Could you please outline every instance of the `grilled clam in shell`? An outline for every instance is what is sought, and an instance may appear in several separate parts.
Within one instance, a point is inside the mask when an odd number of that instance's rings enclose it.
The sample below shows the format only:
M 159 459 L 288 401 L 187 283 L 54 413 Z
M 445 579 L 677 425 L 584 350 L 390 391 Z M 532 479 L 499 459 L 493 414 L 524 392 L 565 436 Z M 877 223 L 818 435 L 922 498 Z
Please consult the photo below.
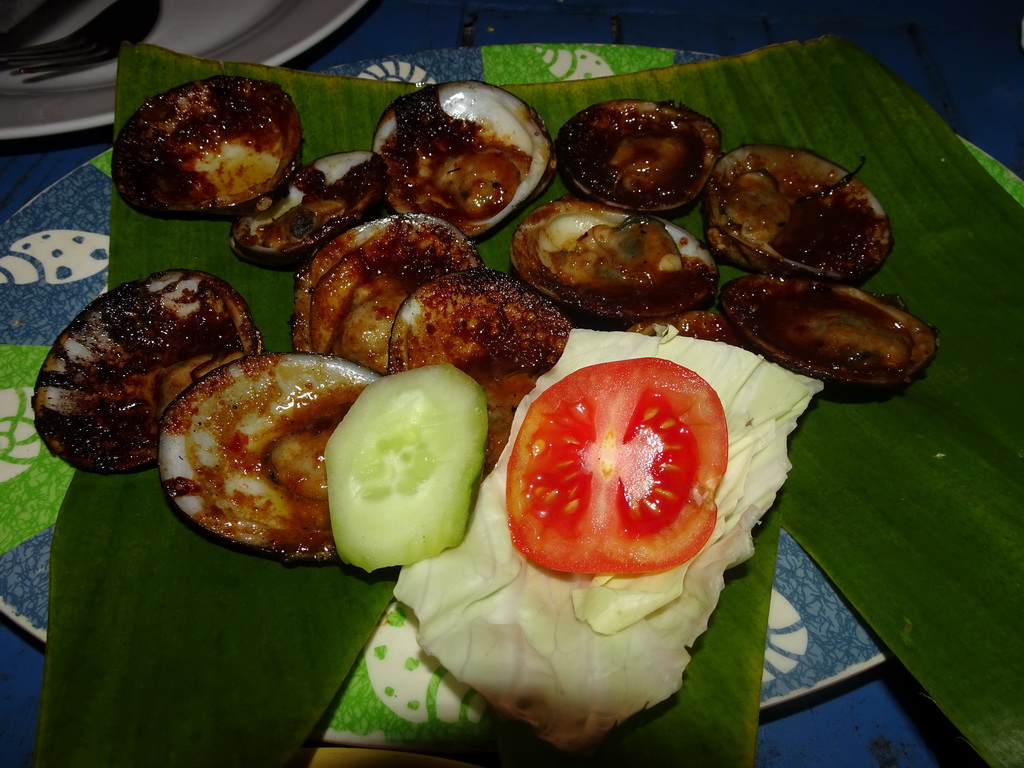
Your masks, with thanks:
M 257 200 L 253 212 L 236 220 L 231 229 L 231 248 L 241 259 L 261 265 L 275 267 L 295 267 L 318 247 L 331 238 L 361 221 L 370 209 L 383 199 L 385 172 L 383 160 L 376 154 L 365 151 L 352 151 L 323 156 L 301 167 L 289 180 L 287 185 Z
M 778 275 L 809 276 L 855 283 L 865 279 L 884 263 L 893 245 L 889 220 L 879 200 L 855 174 L 808 150 L 775 145 L 746 145 L 723 155 L 716 163 L 705 188 L 704 213 L 707 243 L 717 257 L 752 271 Z
M 396 212 L 424 212 L 450 221 L 472 237 L 482 236 L 540 192 L 554 174 L 554 156 L 551 139 L 544 123 L 534 109 L 503 88 L 476 81 L 454 81 L 421 88 L 396 99 L 381 118 L 373 139 L 373 150 L 382 155 L 388 166 L 387 201 Z
M 296 350 L 338 355 L 359 363 L 379 373 L 387 372 L 388 348 L 393 319 L 400 305 L 416 287 L 444 273 L 482 266 L 476 247 L 459 229 L 445 221 L 425 214 L 400 214 L 368 222 L 347 231 L 320 249 L 296 274 L 295 311 L 293 323 L 293 345 Z
M 223 280 L 202 271 L 171 270 L 119 285 L 87 305 L 56 339 L 41 368 L 34 393 L 35 428 L 52 452 L 79 469 L 104 473 L 118 473 L 148 468 L 157 462 L 158 419 L 169 402 L 196 379 L 222 363 L 261 350 L 261 338 L 243 298 Z
M 282 184 L 297 167 L 302 135 L 299 115 L 289 95 L 274 83 L 242 77 L 218 76 L 186 83 L 150 98 L 127 120 L 115 139 L 111 161 L 113 182 L 124 199 L 141 209 L 159 211 L 192 211 L 235 215 L 246 210 L 255 200 Z
M 631 213 L 594 202 L 565 197 L 534 209 L 515 230 L 511 248 L 511 262 L 518 275 L 540 292 L 573 311 L 600 318 L 630 322 L 706 306 L 712 302 L 719 274 L 711 254 L 695 236 L 676 224 L 652 215 Z
M 567 185 L 579 196 L 623 209 L 637 211 L 664 211 L 681 208 L 693 202 L 701 191 L 720 152 L 720 131 L 710 119 L 683 105 L 665 101 L 659 102 L 637 99 L 617 99 L 592 105 L 573 116 L 559 129 L 555 142 L 558 168 Z
M 328 561 L 337 558 L 330 523 L 323 456 L 325 443 L 364 387 L 378 377 L 371 371 L 341 359 L 305 353 L 266 353 L 247 356 L 218 368 L 198 380 L 169 405 L 161 420 L 159 451 L 160 478 L 166 494 L 189 522 L 223 540 L 287 561 Z
M 786 278 L 763 275 L 747 275 L 725 283 L 721 293 L 722 309 L 746 345 L 787 368 L 835 386 L 877 390 L 886 390 L 907 384 L 920 375 L 931 362 L 937 350 L 937 334 L 934 328 L 910 313 L 894 298 L 875 295 L 850 285 L 811 278 Z

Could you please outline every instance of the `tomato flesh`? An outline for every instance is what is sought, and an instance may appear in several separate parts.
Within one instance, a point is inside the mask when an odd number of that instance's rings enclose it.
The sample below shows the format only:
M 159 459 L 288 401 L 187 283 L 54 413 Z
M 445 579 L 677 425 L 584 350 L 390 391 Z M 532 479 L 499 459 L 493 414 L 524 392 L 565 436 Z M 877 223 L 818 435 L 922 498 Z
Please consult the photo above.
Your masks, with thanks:
M 592 573 L 625 573 L 661 570 L 686 562 L 700 550 L 711 535 L 718 514 L 713 497 L 727 465 L 728 437 L 724 411 L 713 388 L 695 373 L 675 363 L 657 358 L 642 358 L 589 366 L 568 375 L 543 392 L 529 407 L 510 454 L 506 497 L 512 541 L 523 554 L 542 565 L 560 571 Z
M 626 430 L 622 449 L 637 459 L 632 465 L 619 472 L 619 482 L 622 492 L 618 510 L 624 532 L 635 538 L 653 534 L 661 530 L 682 513 L 687 499 L 683 489 L 690 490 L 695 480 L 700 459 L 696 438 L 685 421 L 675 415 L 672 405 L 663 393 L 648 391 L 642 393 L 632 420 Z

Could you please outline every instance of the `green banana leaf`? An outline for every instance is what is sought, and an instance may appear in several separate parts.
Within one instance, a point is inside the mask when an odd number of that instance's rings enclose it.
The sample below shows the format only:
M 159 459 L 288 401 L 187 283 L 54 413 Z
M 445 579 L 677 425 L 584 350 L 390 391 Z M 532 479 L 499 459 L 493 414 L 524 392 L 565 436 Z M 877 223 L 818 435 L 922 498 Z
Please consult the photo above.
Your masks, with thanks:
M 297 749 L 338 688 L 339 678 L 355 659 L 373 622 L 389 601 L 393 581 L 361 579 L 339 568 L 289 568 L 206 542 L 175 519 L 160 496 L 158 477 L 148 472 L 117 480 L 77 473 L 59 516 L 51 551 L 51 615 L 35 761 L 38 766 L 116 766 L 281 765 Z
M 721 126 L 725 148 L 758 141 L 810 147 L 849 168 L 868 158 L 859 176 L 876 192 L 892 218 L 896 244 L 888 265 L 867 284 L 871 290 L 901 294 L 914 312 L 940 328 L 941 351 L 926 377 L 903 393 L 867 403 L 820 398 L 793 439 L 791 477 L 758 542 L 759 553 L 726 590 L 678 695 L 615 733 L 601 755 L 610 765 L 623 748 L 656 764 L 698 754 L 714 765 L 752 764 L 758 687 L 775 529 L 780 521 L 825 569 L 846 596 L 990 763 L 1009 765 L 1024 748 L 1022 632 L 1024 527 L 1014 506 L 1021 494 L 1022 418 L 1011 397 L 1022 372 L 1020 337 L 1012 335 L 1019 326 L 1024 214 L 921 98 L 869 57 L 839 38 L 769 47 L 750 54 L 606 79 L 510 87 L 540 111 L 553 131 L 577 109 L 606 98 L 631 96 L 682 101 L 710 116 Z M 76 477 L 58 520 L 52 553 L 50 626 L 37 750 L 38 765 L 278 764 L 302 741 L 334 694 L 391 590 L 389 579 L 362 579 L 341 568 L 287 568 L 228 550 L 193 534 L 169 514 L 151 472 L 127 478 Z M 117 121 L 122 123 L 144 98 L 176 84 L 223 71 L 275 79 L 292 93 L 304 121 L 306 157 L 368 146 L 377 115 L 408 85 L 335 78 L 250 65 L 217 64 L 140 46 L 125 48 L 119 70 Z M 225 221 L 143 216 L 113 198 L 111 222 L 111 284 L 170 267 L 199 267 L 228 279 L 250 302 L 269 349 L 287 349 L 291 277 L 243 265 L 229 254 Z M 558 759 L 501 725 L 498 736 L 510 765 Z M 487 263 L 505 269 L 512 223 L 480 245 Z M 694 232 L 702 231 L 696 210 L 680 220 Z M 557 183 L 545 198 L 562 194 Z

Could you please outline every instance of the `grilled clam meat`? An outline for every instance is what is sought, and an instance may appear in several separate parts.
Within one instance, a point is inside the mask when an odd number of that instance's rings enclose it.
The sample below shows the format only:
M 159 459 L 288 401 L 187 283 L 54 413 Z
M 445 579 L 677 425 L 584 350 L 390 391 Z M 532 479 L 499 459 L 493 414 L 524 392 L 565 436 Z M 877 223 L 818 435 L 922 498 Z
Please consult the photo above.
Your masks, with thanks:
M 254 212 L 237 220 L 231 229 L 231 246 L 235 253 L 244 260 L 271 267 L 294 267 L 326 241 L 361 221 L 371 207 L 382 201 L 385 182 L 385 165 L 379 155 L 366 151 L 352 151 L 322 157 L 300 168 L 281 192 L 268 194 L 257 201 Z
M 269 353 L 244 357 L 212 371 L 183 392 L 166 410 L 160 424 L 159 465 L 161 481 L 166 494 L 189 521 L 219 537 L 287 561 L 302 560 L 323 561 L 337 558 L 329 516 L 323 452 L 326 441 L 362 390 L 378 376 L 357 365 L 331 357 L 298 353 Z
M 216 366 L 242 355 L 260 351 L 261 339 L 244 300 L 225 281 L 200 271 L 172 270 L 121 285 L 91 301 L 56 339 L 39 372 L 33 401 L 36 430 L 53 453 L 79 469 L 103 473 L 130 472 L 156 464 L 158 419 L 167 404 L 193 381 Z
M 540 292 L 567 307 L 600 318 L 628 321 L 660 316 L 709 305 L 717 288 L 718 272 L 711 254 L 695 236 L 669 221 L 649 215 L 629 213 L 594 202 L 565 198 L 537 207 L 518 225 L 511 244 L 511 262 L 518 275 Z
M 592 105 L 570 118 L 558 132 L 555 143 L 558 168 L 567 185 L 580 196 L 624 209 L 639 211 L 665 211 L 685 206 L 695 200 L 701 191 L 720 152 L 721 144 L 719 129 L 710 119 L 687 107 L 670 102 L 658 102 L 635 99 L 619 99 Z
M 659 336 L 666 327 L 674 329 L 680 336 L 730 344 L 734 346 L 744 346 L 743 342 L 725 316 L 714 312 L 702 310 L 691 310 L 685 312 L 644 320 L 634 324 L 627 330 L 651 336 Z
M 400 214 L 365 223 L 347 231 L 327 244 L 297 272 L 293 329 L 293 345 L 296 350 L 337 355 L 361 364 L 378 373 L 385 373 L 388 362 L 388 346 L 393 318 L 405 298 L 418 286 L 444 273 L 482 266 L 476 247 L 459 229 L 443 220 L 423 214 Z
M 124 199 L 138 208 L 157 211 L 196 211 L 235 214 L 284 182 L 297 166 L 302 134 L 299 116 L 289 95 L 274 83 L 242 77 L 219 76 L 187 83 L 148 99 L 128 120 L 115 139 L 112 157 L 112 180 Z
M 716 256 L 744 268 L 767 274 L 821 277 L 846 282 L 860 282 L 883 264 L 893 246 L 889 220 L 877 198 L 854 174 L 810 151 L 775 145 L 749 145 L 733 150 L 719 159 L 705 188 L 704 211 L 707 242 Z
M 431 364 L 449 363 L 468 374 L 484 388 L 487 397 L 489 425 L 485 469 L 493 468 L 508 438 L 514 413 L 520 401 L 533 387 L 537 377 L 552 367 L 560 356 L 573 325 L 571 321 L 550 302 L 516 278 L 488 268 L 477 268 L 442 276 L 419 287 L 403 303 L 395 319 L 390 342 L 389 374 Z
M 937 350 L 937 337 L 935 329 L 909 313 L 898 303 L 848 285 L 809 278 L 786 278 L 749 274 L 726 283 L 721 290 L 721 307 L 746 344 L 766 357 L 792 370 L 834 385 L 881 389 L 892 388 L 909 383 L 930 364 Z
M 381 118 L 373 139 L 373 149 L 383 156 L 388 166 L 387 201 L 396 212 L 424 212 L 448 220 L 473 238 L 485 233 L 534 196 L 549 182 L 555 169 L 552 144 L 544 122 L 534 110 L 508 91 L 478 81 L 458 81 L 428 86 L 395 99 Z

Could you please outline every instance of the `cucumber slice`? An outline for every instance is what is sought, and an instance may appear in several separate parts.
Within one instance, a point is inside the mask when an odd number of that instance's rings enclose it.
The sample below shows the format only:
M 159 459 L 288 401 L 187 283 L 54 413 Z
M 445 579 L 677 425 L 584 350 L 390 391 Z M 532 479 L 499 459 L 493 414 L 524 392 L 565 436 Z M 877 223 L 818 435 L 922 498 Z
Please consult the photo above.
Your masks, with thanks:
M 369 571 L 388 566 L 408 564 L 434 555 L 462 541 L 480 477 L 488 428 L 486 401 L 483 389 L 469 376 L 448 363 L 417 368 L 383 377 L 365 387 L 327 442 L 324 455 L 332 529 L 338 554 L 344 561 Z

